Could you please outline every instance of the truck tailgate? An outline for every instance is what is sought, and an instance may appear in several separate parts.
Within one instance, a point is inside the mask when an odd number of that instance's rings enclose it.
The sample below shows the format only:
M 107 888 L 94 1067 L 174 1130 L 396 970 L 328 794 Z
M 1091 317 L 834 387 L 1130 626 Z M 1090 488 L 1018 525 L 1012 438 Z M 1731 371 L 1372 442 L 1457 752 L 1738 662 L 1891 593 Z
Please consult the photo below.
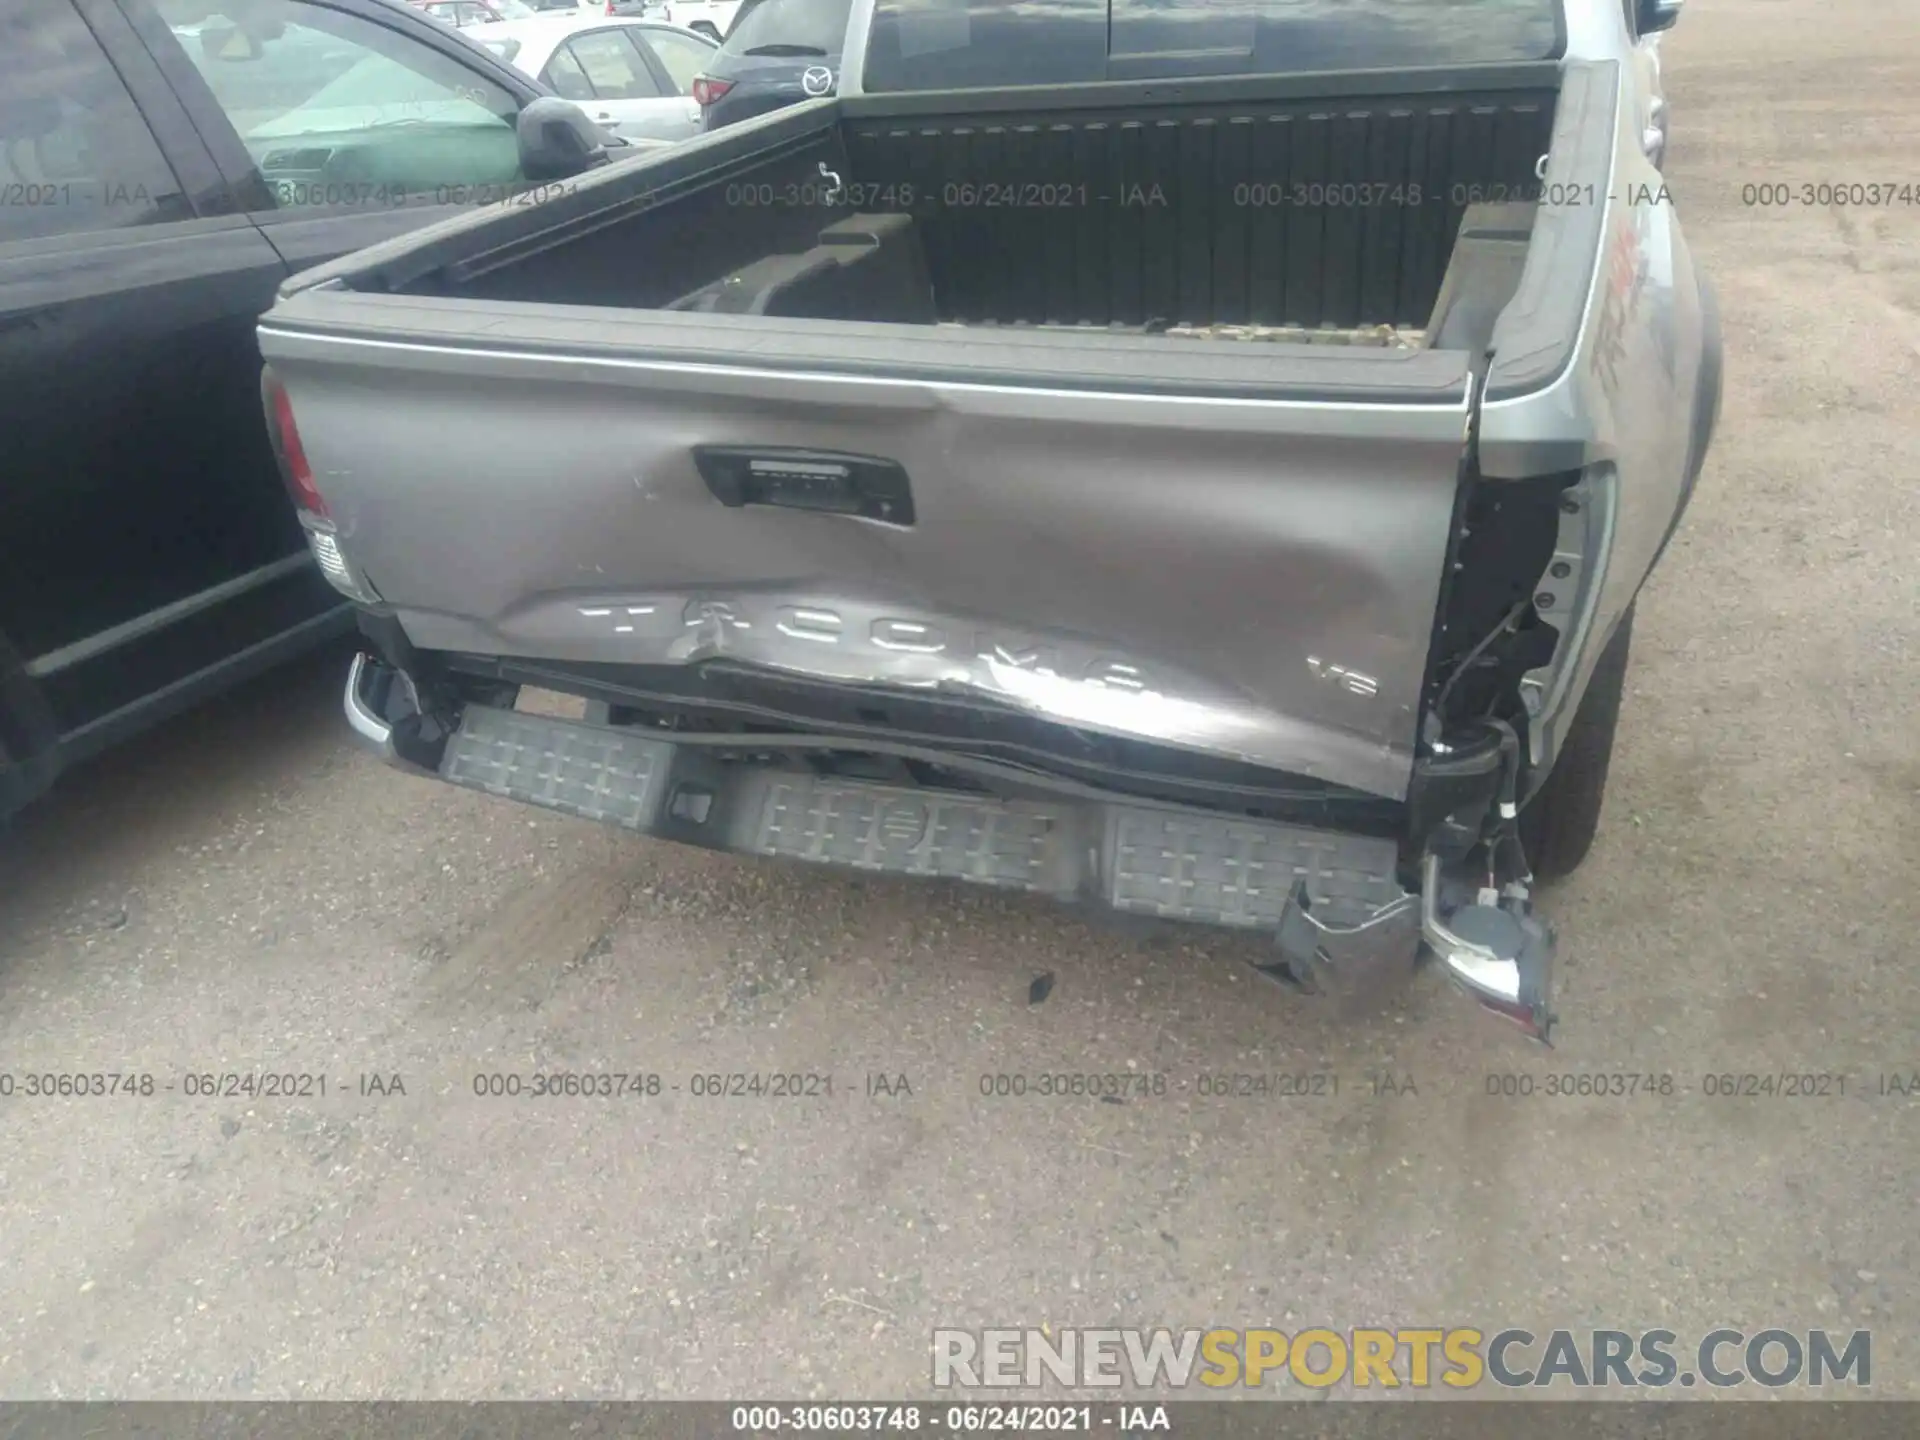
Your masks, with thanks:
M 1225 755 L 1395 799 L 1403 798 L 1472 398 L 1464 355 L 1316 350 L 1093 334 L 1007 335 L 820 321 L 791 322 L 351 293 L 325 287 L 287 295 L 260 325 L 261 350 L 285 386 L 340 545 L 423 649 L 615 664 L 688 664 L 718 657 L 824 679 L 989 699 L 1078 728 Z

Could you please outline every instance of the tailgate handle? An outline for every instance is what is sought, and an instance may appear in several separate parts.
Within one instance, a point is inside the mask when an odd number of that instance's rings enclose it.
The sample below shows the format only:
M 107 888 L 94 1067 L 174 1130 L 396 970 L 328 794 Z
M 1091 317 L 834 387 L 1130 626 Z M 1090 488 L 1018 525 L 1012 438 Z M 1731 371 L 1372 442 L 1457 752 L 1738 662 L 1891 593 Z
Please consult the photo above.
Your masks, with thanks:
M 907 471 L 897 462 L 885 458 L 799 448 L 767 447 L 695 446 L 693 450 L 695 465 L 713 496 L 728 507 L 761 505 L 851 516 L 899 526 L 913 525 L 915 514 Z

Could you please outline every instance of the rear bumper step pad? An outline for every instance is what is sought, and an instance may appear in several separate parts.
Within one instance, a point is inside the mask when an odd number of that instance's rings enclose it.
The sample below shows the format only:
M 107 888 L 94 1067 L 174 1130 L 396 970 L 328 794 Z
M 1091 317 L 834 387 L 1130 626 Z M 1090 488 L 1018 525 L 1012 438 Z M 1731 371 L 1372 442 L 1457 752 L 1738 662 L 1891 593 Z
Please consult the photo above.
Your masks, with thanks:
M 715 760 L 712 748 L 566 718 L 468 704 L 431 767 L 415 745 L 396 745 L 396 731 L 422 720 L 409 677 L 363 654 L 351 666 L 344 699 L 348 720 L 362 743 L 402 769 L 535 806 L 705 848 L 829 864 L 872 873 L 949 879 L 1103 905 L 1115 912 L 1270 933 L 1277 942 L 1283 969 L 1306 989 L 1356 997 L 1411 971 L 1424 944 L 1437 955 L 1452 982 L 1480 1005 L 1543 1043 L 1551 1032 L 1552 932 L 1534 920 L 1525 899 L 1457 904 L 1443 918 L 1437 905 L 1448 884 L 1429 855 L 1419 888 L 1409 893 L 1397 880 L 1397 842 L 1175 807 L 1057 797 L 1013 799 L 815 775 L 787 768 Z
M 951 879 L 1065 898 L 1097 899 L 1122 912 L 1238 928 L 1276 930 L 1296 883 L 1304 883 L 1315 913 L 1337 923 L 1359 924 L 1404 893 L 1395 876 L 1398 848 L 1389 840 L 1126 804 L 1055 799 L 1015 800 L 827 777 L 741 763 L 719 763 L 695 748 L 577 721 L 469 705 L 446 748 L 439 777 L 458 785 L 633 830 L 726 850 L 837 865 L 870 872 Z

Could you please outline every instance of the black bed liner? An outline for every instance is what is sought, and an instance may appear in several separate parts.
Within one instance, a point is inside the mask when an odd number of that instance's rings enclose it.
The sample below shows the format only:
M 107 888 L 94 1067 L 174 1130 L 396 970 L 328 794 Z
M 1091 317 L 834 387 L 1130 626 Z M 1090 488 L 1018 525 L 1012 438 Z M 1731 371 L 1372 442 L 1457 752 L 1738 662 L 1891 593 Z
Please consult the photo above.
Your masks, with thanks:
M 764 367 L 831 376 L 1165 395 L 1222 394 L 1315 404 L 1461 405 L 1477 358 L 1448 351 L 1365 346 L 1204 346 L 1152 333 L 1168 325 L 1422 326 L 1429 318 L 1466 203 L 1532 183 L 1552 140 L 1547 183 L 1608 181 L 1617 65 L 1544 63 L 1473 69 L 1072 86 L 1047 91 L 820 99 L 545 189 L 536 203 L 486 207 L 294 277 L 270 323 L 281 329 L 382 343 L 518 354 L 532 367 L 565 354 L 608 365 Z M 1018 206 L 917 220 L 935 283 L 939 318 L 984 328 L 827 318 L 674 314 L 664 307 L 773 251 L 804 252 L 847 207 L 791 206 L 740 219 L 728 197 L 744 187 L 822 187 L 828 174 L 868 195 L 910 183 L 922 196 L 997 173 L 1006 185 L 1044 184 L 1049 155 L 1141 176 L 1189 174 L 1205 160 L 1209 199 L 1098 229 L 1114 212 L 1042 216 Z M 1504 398 L 1552 381 L 1571 352 L 1598 248 L 1599 205 L 1538 206 L 1541 234 L 1499 335 L 1487 393 Z M 1421 187 L 1422 205 L 1234 206 L 1235 185 Z M 980 278 L 993 269 L 1021 272 L 997 294 Z
M 1437 286 L 1466 187 L 1528 178 L 1547 141 L 1561 69 L 1544 63 L 1493 67 L 1079 85 L 1023 90 L 820 99 L 534 191 L 538 203 L 508 203 L 452 219 L 294 277 L 282 293 L 338 280 L 354 289 L 393 291 L 415 287 L 446 266 L 471 270 L 484 254 L 522 254 L 527 239 L 572 237 L 645 211 L 677 206 L 694 192 L 770 170 L 798 182 L 818 184 L 815 162 L 829 158 L 856 187 L 874 188 L 928 174 L 925 161 L 902 150 L 898 136 L 937 138 L 942 172 L 921 189 L 938 206 L 945 182 L 1062 180 L 1061 165 L 1133 165 L 1132 182 L 1169 187 L 1204 163 L 1210 188 L 1231 198 L 1235 182 L 1421 185 L 1429 199 L 1401 219 L 1399 206 L 1236 207 L 1244 213 L 1206 215 L 1189 205 L 1172 231 L 1154 228 L 1155 217 L 1093 207 L 1077 218 L 1117 222 L 1122 232 L 1137 219 L 1145 285 L 1170 265 L 1190 292 L 1198 281 L 1195 223 L 1225 227 L 1207 284 L 1224 286 L 1224 305 L 1253 304 L 1253 320 L 1277 324 L 1279 315 L 1256 313 L 1293 290 L 1297 323 L 1359 323 L 1300 311 L 1309 284 L 1369 302 L 1407 312 L 1371 319 L 1412 321 Z M 979 210 L 967 235 L 1014 242 L 1035 214 Z M 764 210 L 748 225 L 700 225 L 696 243 L 725 250 L 732 232 L 765 227 Z M 1243 244 L 1272 248 L 1280 268 L 1264 278 L 1260 265 L 1225 257 Z M 1411 270 L 1408 292 L 1378 273 L 1389 258 Z M 1053 266 L 1072 227 L 1057 226 L 1056 244 L 1037 253 Z M 1264 136 L 1254 154 L 1237 153 L 1238 136 L 1256 129 Z M 1315 248 L 1328 254 L 1329 273 L 1310 275 Z M 725 200 L 708 219 L 727 219 Z M 1111 297 L 1124 308 L 1124 286 Z

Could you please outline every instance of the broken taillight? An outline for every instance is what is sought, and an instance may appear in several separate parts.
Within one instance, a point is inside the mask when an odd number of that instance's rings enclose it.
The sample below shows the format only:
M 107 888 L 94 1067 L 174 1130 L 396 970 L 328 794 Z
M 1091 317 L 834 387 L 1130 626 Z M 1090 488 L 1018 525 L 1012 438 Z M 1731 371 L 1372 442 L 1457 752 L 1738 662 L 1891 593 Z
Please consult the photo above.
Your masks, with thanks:
M 314 482 L 312 471 L 301 442 L 288 394 L 269 368 L 263 368 L 262 391 L 272 442 L 286 488 L 297 508 L 311 515 L 327 517 L 329 513 L 326 503 Z
M 734 82 L 701 75 L 694 78 L 691 88 L 692 97 L 704 108 L 715 103 L 733 88 Z
M 295 506 L 310 549 L 323 577 L 344 596 L 361 604 L 379 604 L 379 594 L 342 551 L 335 521 L 315 482 L 287 393 L 270 367 L 263 367 L 261 386 L 271 442 L 287 490 Z

